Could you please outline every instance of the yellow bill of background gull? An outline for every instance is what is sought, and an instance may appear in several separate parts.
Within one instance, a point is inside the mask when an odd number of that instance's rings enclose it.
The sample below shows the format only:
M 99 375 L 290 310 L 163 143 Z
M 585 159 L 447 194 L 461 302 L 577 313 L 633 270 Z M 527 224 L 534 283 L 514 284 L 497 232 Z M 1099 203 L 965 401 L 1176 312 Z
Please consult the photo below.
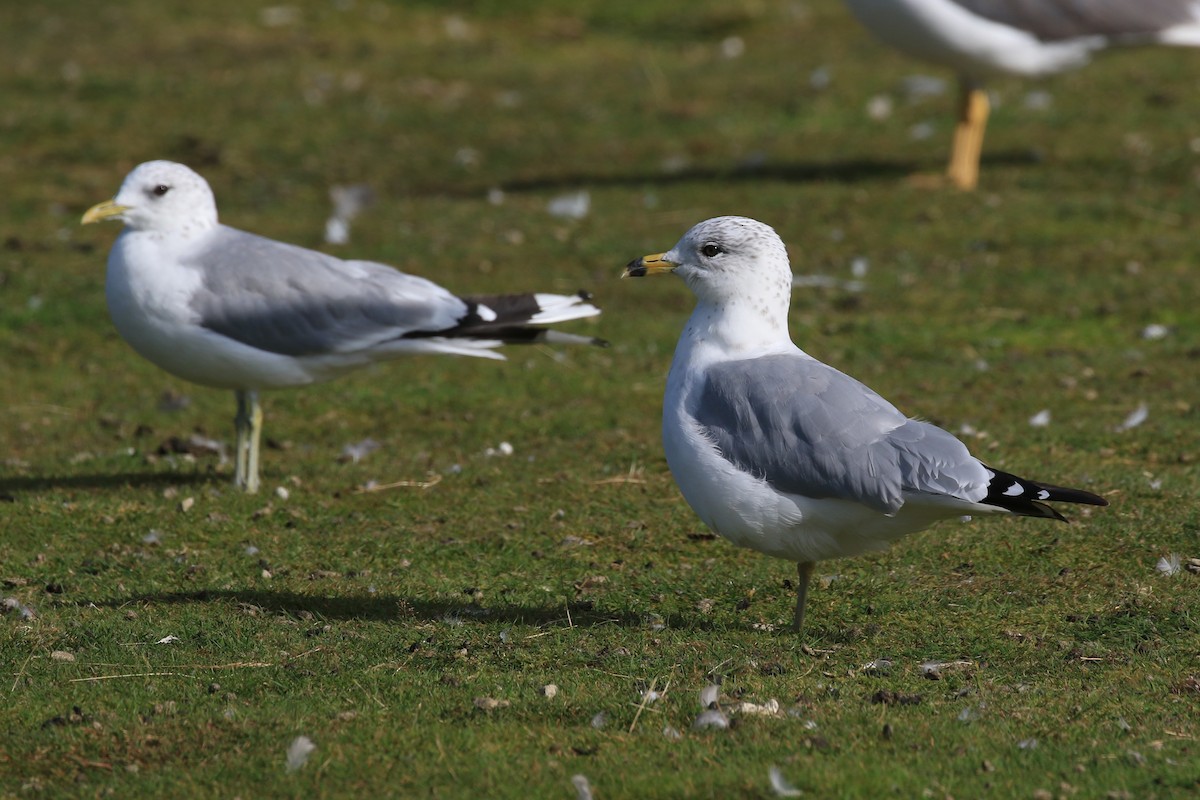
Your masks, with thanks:
M 965 190 L 977 187 L 980 155 L 989 109 L 988 97 L 982 87 L 984 79 L 995 74 L 1038 76 L 1084 65 L 1097 50 L 1115 46 L 1150 45 L 1200 46 L 1200 4 L 1192 0 L 845 0 L 847 6 L 864 26 L 880 40 L 912 56 L 952 68 L 958 73 L 960 84 L 960 107 L 947 174 L 952 183 Z
M 204 178 L 182 164 L 152 160 L 130 171 L 115 197 L 86 211 L 83 224 L 116 218 L 126 223 L 108 257 L 106 289 L 108 307 L 117 331 L 138 353 L 166 371 L 196 384 L 235 390 L 237 401 L 236 485 L 252 493 L 259 487 L 260 390 L 300 386 L 326 380 L 374 362 L 421 353 L 504 358 L 493 350 L 501 344 L 543 342 L 603 344 L 599 339 L 547 330 L 543 326 L 600 314 L 587 296 L 538 293 L 462 298 L 430 281 L 378 263 L 343 259 L 248 233 L 219 223 L 214 195 Z
M 685 499 L 709 527 L 735 544 L 798 563 L 799 584 L 793 627 L 801 631 L 808 583 L 815 562 L 886 548 L 892 541 L 944 519 L 973 514 L 1000 513 L 1064 520 L 1046 501 L 1108 505 L 1106 500 L 1089 492 L 1032 481 L 993 469 L 973 457 L 959 439 L 932 424 L 909 418 L 869 387 L 806 354 L 791 341 L 787 323 L 793 280 L 784 244 L 771 227 L 745 217 L 718 217 L 695 225 L 670 251 L 633 260 L 623 275 L 633 277 L 673 272 L 683 278 L 698 302 L 682 333 L 669 372 L 663 404 L 663 442 L 668 465 Z

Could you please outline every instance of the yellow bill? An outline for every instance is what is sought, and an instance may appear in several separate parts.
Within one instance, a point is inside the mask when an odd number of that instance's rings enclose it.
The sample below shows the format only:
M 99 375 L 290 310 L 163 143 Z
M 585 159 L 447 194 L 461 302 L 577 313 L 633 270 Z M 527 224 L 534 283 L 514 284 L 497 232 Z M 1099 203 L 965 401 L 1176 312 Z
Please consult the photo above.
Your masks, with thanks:
M 665 252 L 641 257 L 630 262 L 626 267 L 621 277 L 643 277 L 649 275 L 668 273 L 674 271 L 679 264 L 665 259 Z
M 96 223 L 111 218 L 118 217 L 127 211 L 129 207 L 121 205 L 112 200 L 108 200 L 93 206 L 86 211 L 81 220 L 81 224 L 87 224 Z

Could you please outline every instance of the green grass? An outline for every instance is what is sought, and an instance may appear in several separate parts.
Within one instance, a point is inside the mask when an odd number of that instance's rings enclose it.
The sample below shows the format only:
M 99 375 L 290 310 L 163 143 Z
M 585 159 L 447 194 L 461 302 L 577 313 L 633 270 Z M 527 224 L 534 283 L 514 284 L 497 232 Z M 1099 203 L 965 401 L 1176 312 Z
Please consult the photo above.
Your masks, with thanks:
M 572 797 L 571 775 L 586 774 L 597 797 L 771 797 L 771 765 L 810 797 L 1168 797 L 1189 795 L 1200 782 L 1197 575 L 1155 573 L 1160 556 L 1200 557 L 1200 310 L 1194 52 L 1148 50 L 1115 54 L 1047 83 L 1049 110 L 1025 108 L 1026 83 L 1000 80 L 979 193 L 919 189 L 907 176 L 941 169 L 950 129 L 952 93 L 910 104 L 899 89 L 904 75 L 935 73 L 868 40 L 838 3 L 696 2 L 302 3 L 293 25 L 264 26 L 261 5 L 225 1 L 98 4 L 60 1 L 6 6 L 0 26 L 0 177 L 6 200 L 0 220 L 0 495 L 0 592 L 37 611 L 0 615 L 0 797 Z M 1111 508 L 1076 511 L 1073 526 L 995 519 L 939 526 L 878 555 L 819 565 L 803 644 L 789 633 L 792 568 L 707 536 L 672 484 L 657 438 L 663 378 L 691 298 L 679 281 L 616 281 L 629 258 L 668 248 L 691 223 L 727 212 L 770 222 L 788 242 L 795 271 L 849 278 L 853 258 L 869 259 L 866 291 L 799 290 L 793 304 L 792 333 L 809 352 L 865 380 L 914 416 L 983 432 L 968 444 L 996 466 L 1106 494 Z M 378 195 L 339 254 L 385 261 L 466 292 L 593 289 L 605 316 L 575 329 L 611 339 L 611 349 L 510 350 L 508 363 L 426 358 L 373 368 L 333 383 L 266 397 L 265 493 L 239 496 L 216 457 L 156 454 L 171 437 L 232 438 L 232 397 L 178 381 L 139 359 L 114 333 L 103 304 L 103 261 L 116 229 L 78 226 L 83 209 L 112 195 L 129 167 L 154 157 L 187 161 L 211 181 L 226 223 L 318 247 L 332 183 L 368 182 Z M 779 700 L 784 716 L 738 718 L 730 730 L 691 731 L 701 687 L 718 678 L 726 702 Z M 577 188 L 591 191 L 592 213 L 575 223 L 549 217 L 547 200 Z M 285 749 L 300 734 L 318 746 L 302 770 L 285 772 Z M 357 464 L 338 462 L 342 446 L 371 437 L 382 447 Z M 437 486 L 361 493 L 359 486 L 433 477 Z M 892 117 L 871 122 L 864 107 L 880 93 L 896 98 Z M 1143 401 L 1148 421 L 1120 434 L 1113 428 Z M 722 58 L 720 43 L 733 34 L 746 43 L 741 58 Z M 159 407 L 166 391 L 191 398 L 182 411 Z M 807 77 L 823 65 L 834 80 L 819 92 Z M 1140 337 L 1152 322 L 1171 327 L 1163 340 Z M 963 662 L 925 678 L 924 662 Z M 486 456 L 502 440 L 514 445 L 511 458 Z M 1053 414 L 1045 429 L 1026 424 L 1042 408 Z M 935 135 L 914 140 L 909 129 L 928 121 Z M 651 685 L 666 696 L 638 711 Z M 477 697 L 509 703 L 482 711 Z

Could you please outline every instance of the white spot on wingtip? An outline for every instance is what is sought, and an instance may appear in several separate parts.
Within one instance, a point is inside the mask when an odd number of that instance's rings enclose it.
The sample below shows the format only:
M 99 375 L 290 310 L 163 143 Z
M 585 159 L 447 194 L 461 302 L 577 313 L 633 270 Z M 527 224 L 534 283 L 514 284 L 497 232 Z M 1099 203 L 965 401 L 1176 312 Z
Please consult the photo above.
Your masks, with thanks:
M 1004 496 L 1018 496 L 1023 495 L 1024 491 L 1020 484 L 1014 481 L 1004 492 Z
M 488 306 L 481 304 L 477 306 L 476 311 L 479 316 L 483 321 L 488 322 L 495 321 L 498 316 L 496 312 Z
M 1040 490 L 1038 494 L 1038 500 L 1045 500 L 1049 499 L 1050 493 L 1045 490 Z

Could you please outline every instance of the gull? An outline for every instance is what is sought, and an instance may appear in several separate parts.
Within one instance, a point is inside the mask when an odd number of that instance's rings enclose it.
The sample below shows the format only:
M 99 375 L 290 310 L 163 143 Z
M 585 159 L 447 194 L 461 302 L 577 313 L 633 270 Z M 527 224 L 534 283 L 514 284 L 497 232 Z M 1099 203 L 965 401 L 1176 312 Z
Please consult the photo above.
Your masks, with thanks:
M 623 274 L 632 278 L 669 272 L 681 276 L 698 301 L 682 333 L 669 372 L 663 404 L 663 443 L 668 465 L 686 501 L 708 527 L 735 544 L 796 563 L 799 581 L 793 629 L 802 630 L 807 589 L 815 562 L 887 548 L 895 539 L 946 519 L 987 512 L 1066 520 L 1044 501 L 1107 505 L 1107 500 L 1088 492 L 1021 478 L 989 467 L 972 456 L 962 442 L 938 426 L 906 416 L 866 385 L 805 353 L 791 341 L 787 325 L 792 277 L 785 246 L 772 228 L 752 219 L 731 216 L 709 219 L 691 228 L 671 250 L 633 260 Z
M 977 186 L 980 154 L 990 105 L 982 82 L 994 74 L 1040 76 L 1086 65 L 1094 52 L 1113 46 L 1151 45 L 1200 46 L 1200 4 L 1192 0 L 844 0 L 854 15 L 877 38 L 909 55 L 952 68 L 959 74 L 960 105 L 947 176 L 959 188 L 970 190 Z
M 260 390 L 301 386 L 330 379 L 371 363 L 412 354 L 449 354 L 504 359 L 492 349 L 507 343 L 555 342 L 604 344 L 598 339 L 550 331 L 541 326 L 600 314 L 584 292 L 569 296 L 545 293 L 460 297 L 428 280 L 374 262 L 342 259 L 219 224 L 214 196 L 207 182 L 189 167 L 169 161 L 149 161 L 131 170 L 113 199 L 93 206 L 83 215 L 82 224 L 115 218 L 125 223 L 107 258 L 106 301 L 116 330 L 135 351 L 169 373 L 201 385 L 234 390 L 237 398 L 235 483 L 250 493 L 259 488 L 259 446 L 262 424 Z

